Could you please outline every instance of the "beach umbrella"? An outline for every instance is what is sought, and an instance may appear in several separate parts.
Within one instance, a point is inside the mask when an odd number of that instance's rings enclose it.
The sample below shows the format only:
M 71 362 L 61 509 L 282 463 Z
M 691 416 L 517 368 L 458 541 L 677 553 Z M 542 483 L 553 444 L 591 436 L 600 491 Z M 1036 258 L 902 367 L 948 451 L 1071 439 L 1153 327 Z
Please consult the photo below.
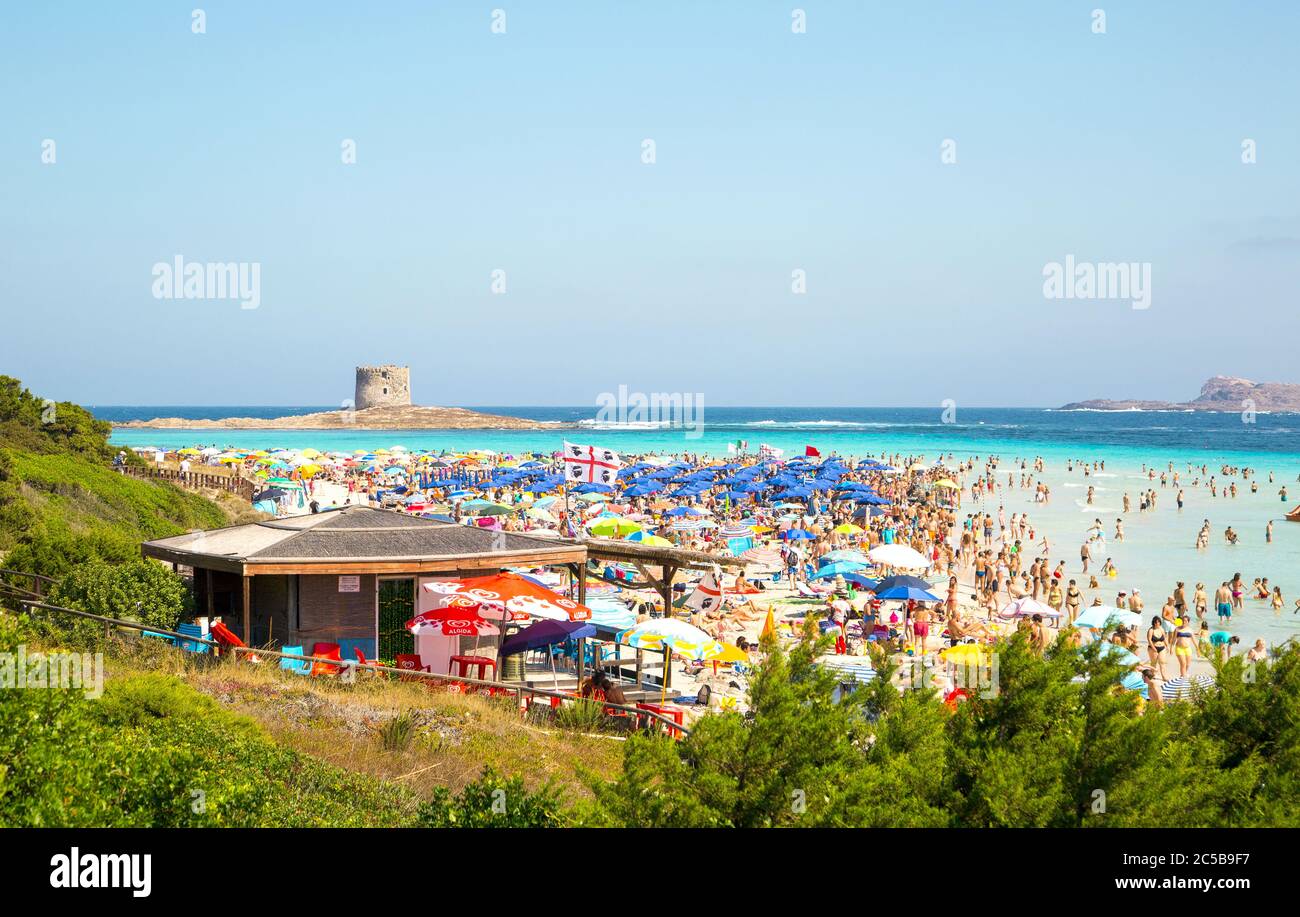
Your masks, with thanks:
M 1130 671 L 1122 678 L 1120 683 L 1122 688 L 1138 692 L 1143 699 L 1149 699 L 1149 688 L 1145 679 L 1140 672 L 1134 671 Z
M 687 506 L 678 506 L 667 511 L 664 515 L 672 517 L 684 517 L 688 516 L 692 517 L 703 516 L 707 514 L 693 507 Z
M 619 635 L 619 642 L 634 648 L 647 649 L 663 649 L 666 645 L 674 651 L 689 658 L 701 658 L 697 655 L 710 650 L 717 641 L 704 631 L 684 621 L 674 618 L 657 618 L 638 623 Z
M 886 590 L 901 586 L 905 586 L 927 591 L 932 588 L 929 582 L 919 577 L 907 575 L 896 575 L 883 578 L 879 581 L 879 589 Z
M 609 537 L 622 537 L 642 530 L 642 525 L 624 517 L 614 516 L 606 516 L 599 519 L 589 526 L 589 532 L 594 535 Z
M 845 581 L 865 590 L 875 592 L 880 588 L 879 581 L 870 578 L 860 573 L 850 573 L 844 574 Z
M 955 665 L 985 664 L 989 660 L 991 651 L 988 646 L 980 644 L 959 644 L 941 651 L 939 655 L 946 661 Z
M 778 533 L 778 537 L 784 540 L 812 540 L 817 537 L 805 529 L 797 528 L 789 528 Z
M 865 566 L 870 562 L 867 557 L 862 551 L 851 549 L 842 549 L 829 552 L 821 556 L 818 560 L 819 563 L 824 564 L 840 561 L 848 561 L 860 563 Z
M 833 578 L 837 576 L 856 572 L 862 569 L 867 565 L 858 562 L 850 561 L 837 561 L 823 566 L 812 575 L 809 579 L 824 579 Z
M 461 504 L 461 513 L 470 516 L 496 516 L 508 514 L 514 511 L 513 507 L 487 501 L 471 500 Z
M 845 523 L 835 527 L 832 531 L 837 534 L 859 535 L 863 533 L 863 529 L 850 523 Z
M 574 621 L 540 620 L 506 638 L 502 643 L 500 653 L 503 657 L 563 642 L 570 639 L 580 639 L 595 636 L 597 632 L 595 627 L 588 623 Z
M 1001 610 L 1000 615 L 1005 618 L 1020 617 L 1032 617 L 1035 613 L 1045 617 L 1059 618 L 1062 614 L 1058 610 L 1042 602 L 1027 596 L 1014 600 Z
M 596 635 L 596 628 L 589 624 L 573 621 L 541 620 L 527 627 L 504 640 L 499 649 L 499 655 L 503 657 L 563 642 L 569 639 L 580 639 Z M 554 687 L 558 689 L 558 676 L 555 669 L 554 653 L 548 652 Z
M 877 673 L 869 664 L 854 657 L 831 657 L 817 661 L 819 666 L 842 676 L 846 676 L 848 681 L 852 682 L 863 683 L 871 681 L 877 677 Z
M 1103 629 L 1110 626 L 1119 625 L 1127 627 L 1140 626 L 1142 621 L 1141 616 L 1133 612 L 1116 608 L 1111 606 L 1099 605 L 1089 607 L 1075 619 L 1074 626 Z
M 1165 700 L 1174 700 L 1192 697 L 1199 691 L 1206 691 L 1214 687 L 1214 678 L 1204 674 L 1194 674 L 1196 675 L 1183 676 L 1163 682 L 1161 686 L 1161 697 Z
M 883 600 L 908 600 L 926 602 L 938 602 L 942 600 L 928 591 L 910 586 L 900 586 L 891 587 L 886 589 L 878 587 L 876 591 L 876 598 Z
M 444 605 L 422 613 L 407 621 L 405 627 L 413 634 L 424 632 L 440 633 L 444 636 L 486 636 L 497 635 L 500 631 L 494 623 L 482 616 L 483 605 L 474 601 L 461 601 Z
M 628 535 L 625 540 L 649 546 L 666 547 L 672 547 L 673 543 L 667 539 L 642 530 Z
M 287 496 L 287 492 L 279 488 L 269 488 L 255 495 L 252 502 L 256 503 L 264 501 L 277 501 Z
M 928 568 L 931 564 L 930 560 L 923 555 L 908 546 L 899 544 L 886 544 L 876 546 L 867 552 L 869 558 L 874 564 L 905 569 L 921 569 Z
M 588 596 L 587 604 L 591 613 L 589 623 L 601 627 L 610 628 L 616 630 L 623 630 L 634 626 L 636 622 L 636 613 L 621 601 L 611 597 L 590 597 L 594 584 L 588 588 Z
M 436 595 L 466 598 L 510 614 L 512 618 L 519 620 L 526 616 L 558 620 L 587 620 L 590 616 L 590 608 L 566 598 L 528 578 L 512 572 L 504 572 L 487 576 L 431 581 L 424 585 L 425 590 Z

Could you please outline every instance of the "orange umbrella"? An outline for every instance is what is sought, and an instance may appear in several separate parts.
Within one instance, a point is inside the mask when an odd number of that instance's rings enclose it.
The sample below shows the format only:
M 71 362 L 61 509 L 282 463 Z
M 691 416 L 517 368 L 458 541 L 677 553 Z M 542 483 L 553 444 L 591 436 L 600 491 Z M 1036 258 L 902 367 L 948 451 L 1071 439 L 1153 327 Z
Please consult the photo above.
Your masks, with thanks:
M 427 591 L 441 595 L 465 597 L 488 606 L 507 611 L 517 620 L 523 617 L 578 621 L 589 620 L 592 611 L 586 606 L 566 598 L 527 577 L 509 572 L 486 576 L 428 582 L 424 585 Z
M 766 639 L 776 635 L 776 627 L 774 617 L 773 609 L 769 607 L 764 625 L 760 635 L 760 639 Z

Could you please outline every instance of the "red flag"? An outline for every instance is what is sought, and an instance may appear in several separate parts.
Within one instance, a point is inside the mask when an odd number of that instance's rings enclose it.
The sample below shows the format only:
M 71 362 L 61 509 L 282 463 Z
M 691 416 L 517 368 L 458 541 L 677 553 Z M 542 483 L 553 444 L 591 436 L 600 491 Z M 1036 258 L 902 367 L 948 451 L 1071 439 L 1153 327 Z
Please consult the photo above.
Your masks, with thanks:
M 809 445 L 805 448 L 805 455 L 811 457 L 820 457 L 820 453 L 818 449 L 813 446 Z

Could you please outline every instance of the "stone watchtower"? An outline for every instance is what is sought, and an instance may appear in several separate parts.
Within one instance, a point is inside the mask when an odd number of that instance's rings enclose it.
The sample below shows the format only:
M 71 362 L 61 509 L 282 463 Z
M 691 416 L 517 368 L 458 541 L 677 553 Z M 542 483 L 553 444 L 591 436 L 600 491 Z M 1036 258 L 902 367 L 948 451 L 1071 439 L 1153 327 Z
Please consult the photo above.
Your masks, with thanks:
M 360 366 L 356 368 L 356 377 L 354 407 L 359 410 L 375 407 L 398 406 L 409 406 L 411 402 L 409 378 L 409 367 L 393 365 L 381 365 L 379 366 Z

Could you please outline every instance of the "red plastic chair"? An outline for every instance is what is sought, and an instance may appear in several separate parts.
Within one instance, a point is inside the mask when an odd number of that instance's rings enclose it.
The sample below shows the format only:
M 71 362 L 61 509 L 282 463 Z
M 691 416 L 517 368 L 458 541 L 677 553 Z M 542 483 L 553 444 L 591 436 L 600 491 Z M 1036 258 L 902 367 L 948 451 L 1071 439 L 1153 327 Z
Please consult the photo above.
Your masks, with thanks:
M 316 642 L 313 647 L 311 654 L 314 657 L 321 657 L 342 662 L 340 645 L 332 642 Z M 312 676 L 321 675 L 337 676 L 341 671 L 341 667 L 322 662 L 313 662 Z
M 670 719 L 678 726 L 684 726 L 684 711 L 679 708 L 673 708 L 652 704 L 639 702 L 635 705 L 639 709 L 658 714 Z M 651 721 L 655 727 L 665 728 L 669 730 L 673 737 L 680 740 L 684 735 L 683 731 L 666 726 L 661 720 L 653 720 L 647 717 L 646 719 Z
M 415 672 L 431 672 L 431 666 L 423 664 L 421 658 L 418 654 L 397 654 L 395 658 L 396 668 L 406 671 Z M 404 674 L 398 678 L 404 681 L 417 681 L 426 682 L 426 679 L 418 679 Z
M 210 631 L 211 635 L 224 649 L 228 647 L 232 649 L 246 647 L 245 643 L 235 634 L 221 622 L 217 621 L 212 624 Z M 255 654 L 242 654 L 251 662 L 261 662 Z

